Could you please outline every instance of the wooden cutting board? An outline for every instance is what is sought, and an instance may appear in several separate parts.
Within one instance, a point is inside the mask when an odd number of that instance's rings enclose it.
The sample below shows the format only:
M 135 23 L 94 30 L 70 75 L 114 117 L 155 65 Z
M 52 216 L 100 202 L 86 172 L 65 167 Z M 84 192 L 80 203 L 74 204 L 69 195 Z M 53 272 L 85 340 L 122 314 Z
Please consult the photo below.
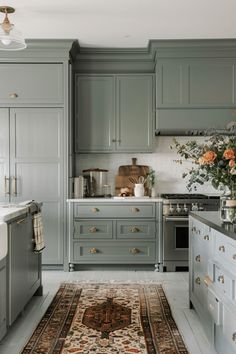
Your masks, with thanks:
M 143 165 L 137 165 L 137 160 L 136 158 L 132 158 L 132 165 L 124 165 L 119 167 L 118 171 L 118 175 L 123 176 L 130 176 L 134 175 L 138 176 L 142 176 L 146 177 L 149 173 L 149 166 Z

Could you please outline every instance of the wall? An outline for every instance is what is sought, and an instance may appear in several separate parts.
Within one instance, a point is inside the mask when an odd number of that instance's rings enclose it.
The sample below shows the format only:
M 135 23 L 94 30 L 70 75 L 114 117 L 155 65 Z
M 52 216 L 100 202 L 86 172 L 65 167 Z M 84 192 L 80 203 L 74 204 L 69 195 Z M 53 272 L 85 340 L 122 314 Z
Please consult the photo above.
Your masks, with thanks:
M 117 174 L 119 165 L 127 165 L 131 164 L 131 157 L 137 157 L 137 163 L 143 165 L 148 165 L 156 171 L 156 186 L 155 184 L 156 193 L 187 193 L 186 184 L 186 180 L 182 178 L 182 174 L 186 169 L 190 169 L 193 165 L 189 162 L 185 162 L 181 165 L 173 161 L 180 158 L 175 151 L 170 149 L 173 139 L 172 137 L 155 137 L 155 144 L 154 153 L 146 154 L 139 154 L 135 153 L 129 154 L 126 153 L 122 154 L 81 154 L 76 156 L 76 175 L 82 175 L 82 170 L 90 168 L 104 168 L 109 170 L 109 179 L 108 183 L 112 185 L 112 189 L 114 192 L 114 176 Z M 199 193 L 216 193 L 216 190 L 209 185 L 205 184 L 204 186 L 200 186 L 197 191 Z M 177 141 L 184 142 L 189 141 L 191 137 L 179 137 Z M 204 137 L 197 137 L 193 140 L 203 141 Z

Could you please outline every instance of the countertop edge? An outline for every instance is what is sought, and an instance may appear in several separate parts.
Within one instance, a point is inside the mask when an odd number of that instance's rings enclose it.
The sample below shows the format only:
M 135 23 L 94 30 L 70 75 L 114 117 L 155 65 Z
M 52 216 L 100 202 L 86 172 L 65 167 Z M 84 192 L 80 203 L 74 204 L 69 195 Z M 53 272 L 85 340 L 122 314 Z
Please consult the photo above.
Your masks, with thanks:
M 133 203 L 139 202 L 138 203 L 157 202 L 162 202 L 163 200 L 163 198 L 156 197 L 152 198 L 147 198 L 123 197 L 120 197 L 116 198 L 83 198 L 73 199 L 75 198 L 67 199 L 66 202 L 69 203 L 77 203 L 75 202 L 82 203 L 96 203 L 94 202 L 101 203 L 118 203 L 122 202 Z

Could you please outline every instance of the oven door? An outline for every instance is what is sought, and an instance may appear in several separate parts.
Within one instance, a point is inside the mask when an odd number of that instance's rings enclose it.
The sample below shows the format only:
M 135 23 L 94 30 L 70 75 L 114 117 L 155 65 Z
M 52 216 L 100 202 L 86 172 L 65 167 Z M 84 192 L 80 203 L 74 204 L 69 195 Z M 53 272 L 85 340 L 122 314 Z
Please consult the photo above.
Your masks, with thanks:
M 163 216 L 163 239 L 164 237 L 163 244 L 163 260 L 168 261 L 188 261 L 188 257 L 189 239 L 188 217 L 173 217 L 169 216 L 167 217 Z

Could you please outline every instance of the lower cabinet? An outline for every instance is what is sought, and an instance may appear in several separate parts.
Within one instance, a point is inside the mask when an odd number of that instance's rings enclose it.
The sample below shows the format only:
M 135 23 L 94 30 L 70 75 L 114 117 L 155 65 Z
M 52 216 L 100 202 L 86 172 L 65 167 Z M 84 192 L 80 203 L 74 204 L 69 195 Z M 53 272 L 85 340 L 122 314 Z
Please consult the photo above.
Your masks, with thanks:
M 37 290 L 40 291 L 41 283 L 41 255 L 33 252 L 34 243 L 33 242 L 33 231 L 32 214 L 27 215 L 23 215 L 9 223 L 8 242 L 8 246 L 7 269 L 9 278 L 7 291 L 8 295 L 7 318 L 7 324 L 9 327 L 13 323 L 24 307 Z
M 70 270 L 73 270 L 75 264 L 137 264 L 156 264 L 158 260 L 157 258 L 158 252 L 158 231 L 156 227 L 156 220 L 155 203 L 147 203 L 149 202 L 135 204 L 116 202 L 107 203 L 77 202 L 69 202 L 69 264 Z
M 205 332 L 215 351 L 220 354 L 229 353 L 236 353 L 236 263 L 233 255 L 236 254 L 236 241 L 228 237 L 196 219 L 192 215 L 189 219 L 190 253 L 190 303 L 195 309 L 199 316 Z
M 6 333 L 7 329 L 6 324 L 6 281 L 6 258 L 5 258 L 0 261 L 0 340 L 3 338 Z

